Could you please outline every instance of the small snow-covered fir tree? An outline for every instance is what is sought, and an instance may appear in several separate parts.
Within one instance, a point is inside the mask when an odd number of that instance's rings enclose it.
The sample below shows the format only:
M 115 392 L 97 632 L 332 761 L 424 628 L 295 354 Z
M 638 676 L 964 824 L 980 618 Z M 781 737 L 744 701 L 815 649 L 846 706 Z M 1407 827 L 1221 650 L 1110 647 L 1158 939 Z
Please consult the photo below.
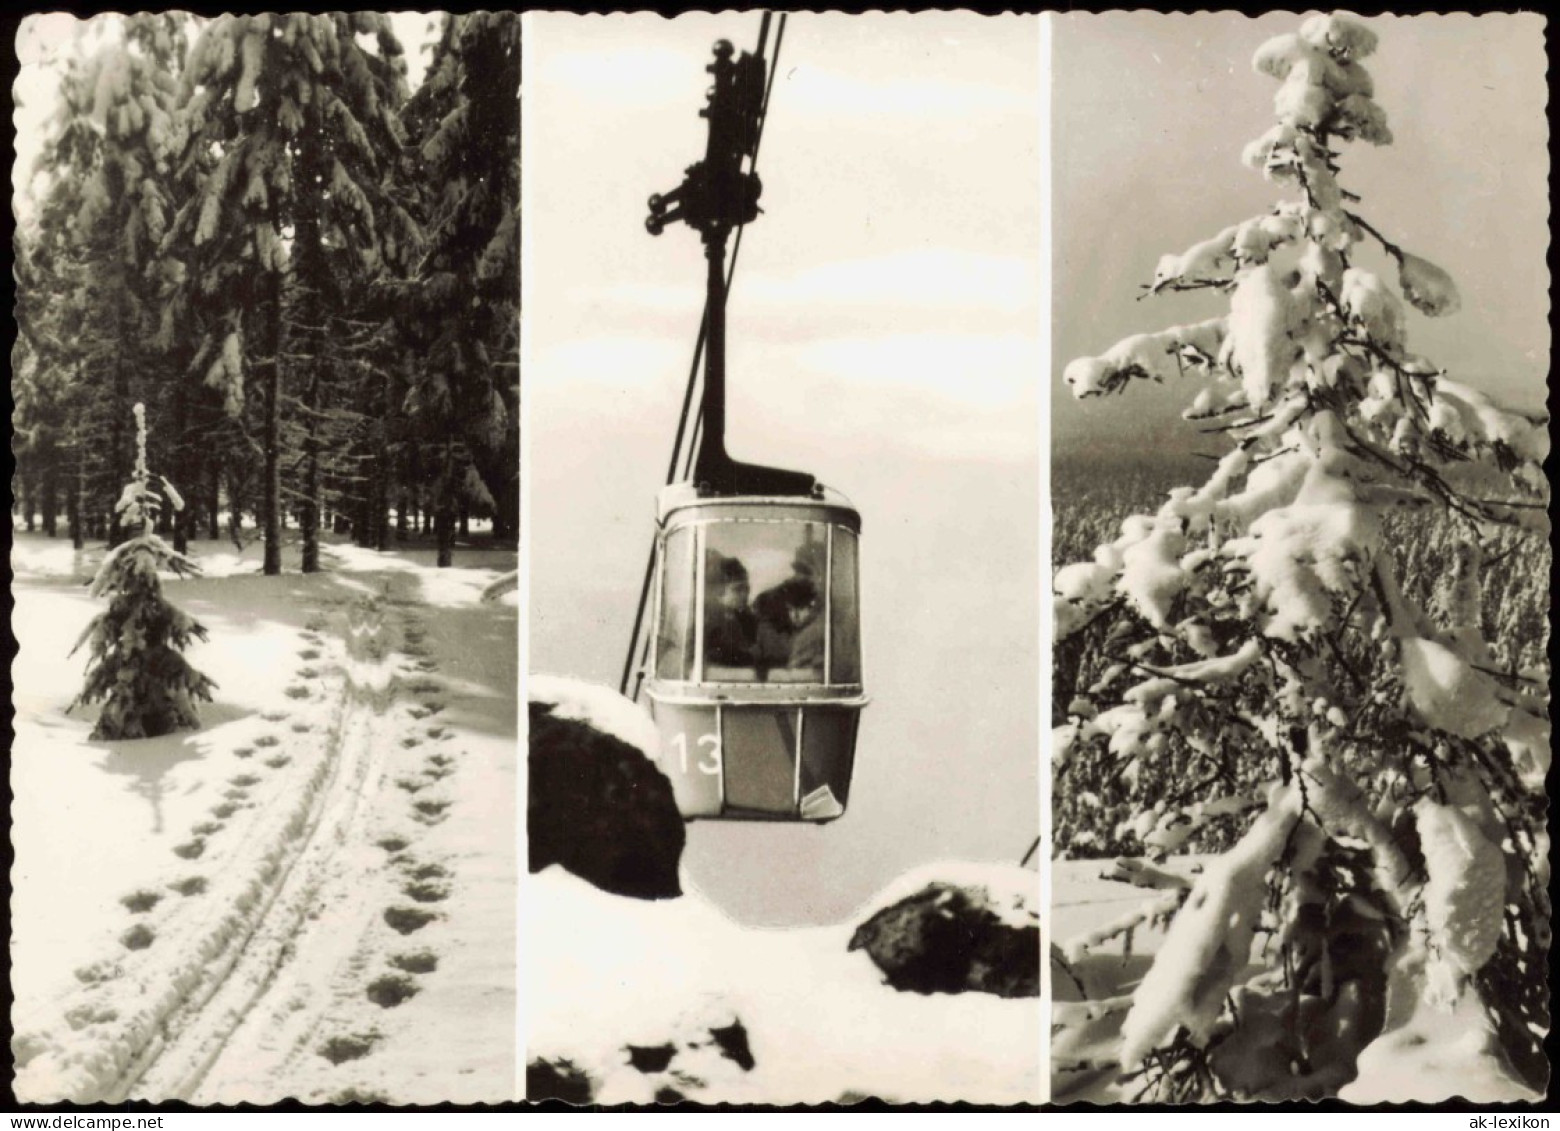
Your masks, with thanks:
M 138 533 L 107 552 L 90 587 L 93 597 L 108 597 L 108 608 L 92 620 L 71 654 L 88 642 L 91 648 L 85 684 L 74 705 L 104 701 L 92 738 L 110 740 L 159 736 L 198 725 L 197 700 L 210 701 L 214 683 L 190 666 L 181 654 L 193 639 L 206 640 L 206 629 L 164 598 L 158 570 L 166 569 L 181 575 L 199 572 L 195 562 L 178 553 L 153 531 L 166 494 L 167 503 L 180 510 L 184 503 L 169 481 L 150 472 L 146 458 L 147 435 L 144 405 L 134 405 L 137 450 L 133 474 L 115 507 L 123 529 Z
M 1243 161 L 1294 196 L 1159 263 L 1149 291 L 1205 289 L 1228 295 L 1227 315 L 1134 337 L 1066 367 L 1063 379 L 1080 398 L 1121 392 L 1138 379 L 1207 378 L 1185 416 L 1234 443 L 1203 486 L 1176 489 L 1156 514 L 1128 518 L 1118 538 L 1055 574 L 1057 642 L 1086 633 L 1102 674 L 1074 698 L 1056 735 L 1057 793 L 1082 771 L 1138 785 L 1140 814 L 1130 830 L 1156 859 L 1181 850 L 1209 821 L 1238 819 L 1234 843 L 1178 898 L 1163 947 L 1133 994 L 1089 1007 L 1089 1025 L 1114 1010 L 1121 1033 L 1113 1054 L 1147 1100 L 1312 1097 L 1377 1086 L 1439 1031 L 1457 1034 L 1433 1096 L 1467 1093 L 1472 1060 L 1540 1092 L 1547 1077 L 1548 846 L 1543 781 L 1549 764 L 1548 673 L 1498 667 L 1480 630 L 1481 550 L 1502 526 L 1547 526 L 1547 422 L 1508 412 L 1407 349 L 1403 303 L 1363 254 L 1372 241 L 1395 267 L 1402 299 L 1429 317 L 1455 312 L 1459 294 L 1447 272 L 1396 245 L 1356 211 L 1358 198 L 1338 183 L 1340 143 L 1392 141 L 1365 67 L 1377 36 L 1350 19 L 1320 15 L 1258 49 L 1253 67 L 1279 81 L 1275 125 L 1246 148 Z M 1464 539 L 1444 608 L 1422 609 L 1405 595 L 1380 532 L 1390 508 L 1437 509 Z

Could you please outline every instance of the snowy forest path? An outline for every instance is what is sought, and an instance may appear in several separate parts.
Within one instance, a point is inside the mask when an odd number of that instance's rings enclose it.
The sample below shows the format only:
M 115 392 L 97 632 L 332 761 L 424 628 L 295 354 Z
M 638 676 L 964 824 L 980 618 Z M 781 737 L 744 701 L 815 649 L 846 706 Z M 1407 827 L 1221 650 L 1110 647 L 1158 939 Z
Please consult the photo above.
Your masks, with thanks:
M 311 803 L 295 814 L 280 851 L 272 849 L 264 871 L 273 879 L 242 945 L 235 948 L 222 973 L 165 1026 L 165 1038 L 126 1094 L 139 1098 L 196 1098 L 208 1078 L 230 1075 L 229 1044 L 250 1016 L 294 982 L 293 968 L 314 969 L 321 957 L 300 953 L 299 944 L 312 918 L 317 917 L 328 887 L 365 837 L 371 804 L 383 774 L 384 752 L 392 737 L 387 711 L 395 690 L 382 600 L 369 596 L 349 603 L 344 610 L 315 617 L 308 627 L 316 633 L 330 625 L 337 633 L 343 680 L 326 686 L 337 696 Z M 333 921 L 334 931 L 315 942 L 329 942 L 331 951 L 350 943 L 364 924 Z M 289 1012 L 309 1013 L 308 1001 L 287 993 Z M 327 965 L 340 958 L 329 954 Z
M 472 990 L 459 958 L 472 950 L 473 937 L 512 939 L 512 912 L 502 910 L 485 924 L 465 915 L 469 896 L 484 889 L 513 892 L 511 878 L 481 875 L 485 862 L 451 843 L 451 815 L 474 807 L 459 789 L 470 738 L 451 723 L 445 707 L 461 700 L 461 681 L 442 674 L 468 635 L 445 624 L 435 629 L 417 577 L 395 572 L 358 577 L 368 590 L 331 620 L 343 645 L 344 713 L 336 786 L 312 857 L 299 860 L 296 900 L 257 953 L 245 987 L 263 981 L 200 1073 L 180 1090 L 198 1103 L 272 1102 L 283 1097 L 326 1103 L 402 1099 L 395 1092 L 423 1070 L 405 1064 L 424 1060 L 428 1020 L 419 1007 Z M 468 1100 L 509 1098 L 513 1091 L 513 1055 L 459 1003 L 452 1012 L 493 1049 L 481 1068 L 466 1060 L 455 1070 Z M 494 829 L 479 816 L 473 826 L 492 843 L 513 842 L 512 820 Z M 513 1005 L 479 1013 L 513 1031 Z M 424 1100 L 450 1099 L 450 1072 L 442 1073 L 442 1093 Z M 490 977 L 478 981 L 479 992 L 496 999 Z
M 105 850 L 130 835 L 123 857 L 69 910 L 92 928 L 89 942 L 44 965 L 23 1014 L 13 1013 L 16 1093 L 30 1102 L 119 1102 L 129 1099 L 269 1103 L 292 1097 L 323 1104 L 384 1096 L 388 1102 L 494 1102 L 515 1098 L 515 990 L 517 690 L 517 607 L 479 600 L 492 569 L 435 570 L 404 559 L 343 555 L 317 576 L 223 577 L 189 583 L 183 599 L 214 628 L 203 662 L 217 665 L 224 694 L 209 728 L 107 749 L 86 745 L 74 760 L 43 743 L 64 705 L 42 693 L 64 680 L 37 623 L 22 624 L 38 672 L 32 759 L 21 785 L 62 812 L 84 791 L 105 815 L 91 829 L 91 843 Z M 91 608 L 61 584 L 33 618 L 45 626 L 86 620 Z M 161 772 L 159 817 L 147 812 L 145 790 L 119 783 L 124 769 Z M 34 862 L 48 842 L 35 830 L 25 846 Z M 69 882 L 63 866 L 30 883 Z M 91 721 L 70 720 L 83 737 Z

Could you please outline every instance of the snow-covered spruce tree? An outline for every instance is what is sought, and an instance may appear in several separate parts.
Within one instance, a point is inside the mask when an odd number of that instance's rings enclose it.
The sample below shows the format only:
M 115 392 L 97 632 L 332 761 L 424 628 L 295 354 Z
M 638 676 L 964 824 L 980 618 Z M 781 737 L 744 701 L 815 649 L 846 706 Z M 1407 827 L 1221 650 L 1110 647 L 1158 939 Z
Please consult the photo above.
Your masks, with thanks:
M 408 133 L 423 170 L 419 217 L 427 234 L 427 249 L 414 279 L 406 289 L 400 329 L 415 361 L 405 405 L 429 449 L 420 464 L 435 468 L 434 501 L 439 566 L 451 565 L 457 508 L 462 504 L 493 514 L 495 535 L 514 534 L 518 517 L 518 334 L 519 330 L 520 22 L 515 12 L 478 12 L 447 16 L 424 83 L 405 108 Z
M 157 380 L 158 359 L 147 345 L 155 312 L 149 299 L 148 275 L 170 211 L 169 149 L 173 142 L 172 107 L 184 51 L 184 16 L 140 14 L 118 19 L 119 34 L 85 56 L 72 57 L 60 81 L 58 110 L 51 123 L 38 168 L 49 180 L 39 228 L 58 284 L 67 283 L 79 303 L 69 332 L 60 340 L 55 370 L 77 374 L 85 385 L 71 418 L 72 427 L 104 449 L 104 481 L 92 493 L 104 512 L 109 509 L 118 476 L 131 461 L 130 408 L 142 392 L 175 385 Z M 128 533 L 115 521 L 107 534 L 113 544 Z
M 1227 315 L 1134 337 L 1067 366 L 1063 379 L 1080 398 L 1120 392 L 1137 379 L 1208 378 L 1185 415 L 1234 443 L 1205 484 L 1174 490 L 1156 515 L 1128 518 L 1118 538 L 1054 575 L 1058 642 L 1084 631 L 1105 651 L 1103 674 L 1074 698 L 1056 735 L 1057 793 L 1086 766 L 1139 784 L 1171 759 L 1184 768 L 1172 788 L 1143 791 L 1133 831 L 1157 858 L 1177 851 L 1211 819 L 1241 815 L 1235 847 L 1209 863 L 1180 903 L 1152 967 L 1132 995 L 1088 1006 L 1089 1025 L 1114 1012 L 1121 1028 L 1115 1056 L 1144 1099 L 1318 1096 L 1380 1082 L 1437 1033 L 1457 1033 L 1453 1051 L 1541 1091 L 1547 1076 L 1548 848 L 1543 781 L 1549 762 L 1546 671 L 1500 670 L 1478 628 L 1482 545 L 1502 525 L 1546 525 L 1546 425 L 1503 410 L 1407 349 L 1402 304 L 1385 279 L 1362 265 L 1372 241 L 1395 266 L 1403 299 L 1431 317 L 1455 312 L 1460 298 L 1447 273 L 1387 239 L 1338 180 L 1341 142 L 1392 140 L 1362 61 L 1377 45 L 1372 31 L 1343 17 L 1318 16 L 1258 49 L 1253 67 L 1279 81 L 1277 124 L 1246 148 L 1243 160 L 1293 196 L 1158 264 L 1150 291 L 1207 289 L 1230 296 Z M 1388 508 L 1435 508 L 1461 529 L 1464 548 L 1441 623 L 1405 596 L 1380 533 Z M 1442 1061 L 1441 1094 L 1466 1093 L 1473 1067 Z
M 386 15 L 369 13 L 223 15 L 206 26 L 189 54 L 178 120 L 185 137 L 179 160 L 198 175 L 198 187 L 169 224 L 162 246 L 176 284 L 168 299 L 194 317 L 204 336 L 193 363 L 223 396 L 232 417 L 243 414 L 247 383 L 254 378 L 262 394 L 264 573 L 281 571 L 282 464 L 284 412 L 297 420 L 299 486 L 293 490 L 302 531 L 304 572 L 317 568 L 322 446 L 318 427 L 331 361 L 324 344 L 339 330 L 340 294 L 363 277 L 371 278 L 415 254 L 421 233 L 390 190 L 403 137 L 398 110 L 406 95 L 404 54 Z M 301 317 L 300 295 L 314 304 L 309 317 Z
M 194 562 L 178 553 L 154 532 L 164 494 L 172 507 L 182 508 L 183 502 L 171 483 L 147 469 L 145 407 L 135 404 L 136 452 L 134 470 L 115 508 L 123 529 L 138 532 L 106 554 L 91 586 L 93 597 L 108 597 L 108 608 L 93 619 L 72 652 L 89 642 L 91 648 L 85 684 L 74 705 L 104 701 L 92 738 L 109 740 L 154 737 L 198 726 L 196 700 L 210 701 L 214 683 L 191 667 L 181 654 L 193 639 L 206 639 L 206 629 L 164 598 L 158 570 L 166 569 L 182 575 L 199 571 Z

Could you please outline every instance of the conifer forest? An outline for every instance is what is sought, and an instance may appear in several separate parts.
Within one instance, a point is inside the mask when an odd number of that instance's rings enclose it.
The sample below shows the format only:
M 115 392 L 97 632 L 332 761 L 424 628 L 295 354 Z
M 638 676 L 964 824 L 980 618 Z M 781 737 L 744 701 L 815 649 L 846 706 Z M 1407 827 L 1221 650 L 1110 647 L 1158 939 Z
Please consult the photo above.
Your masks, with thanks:
M 227 15 L 209 21 L 179 13 L 136 14 L 65 61 L 57 103 L 31 183 L 35 206 L 18 223 L 16 258 L 18 339 L 13 359 L 15 500 L 26 530 L 113 546 L 130 536 L 113 507 L 135 458 L 134 404 L 146 405 L 150 462 L 178 487 L 189 506 L 161 510 L 158 530 L 181 553 L 191 539 L 261 540 L 265 574 L 283 571 L 283 544 L 297 544 L 302 572 L 318 570 L 322 530 L 377 550 L 408 541 L 433 541 L 442 567 L 477 527 L 499 543 L 514 541 L 518 529 L 519 19 L 513 12 L 436 17 L 421 83 L 409 91 L 405 50 L 385 14 L 360 13 Z

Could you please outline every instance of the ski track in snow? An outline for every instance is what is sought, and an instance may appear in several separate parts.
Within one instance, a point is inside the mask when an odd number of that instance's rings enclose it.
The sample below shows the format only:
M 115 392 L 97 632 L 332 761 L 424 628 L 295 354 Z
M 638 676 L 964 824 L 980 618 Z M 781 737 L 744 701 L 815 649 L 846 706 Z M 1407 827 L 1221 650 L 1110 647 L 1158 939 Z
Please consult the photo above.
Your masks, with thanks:
M 470 1031 L 468 1042 L 454 1041 L 458 1067 L 407 1069 L 407 1049 L 380 1066 L 399 1032 L 451 1024 L 403 1007 L 440 976 L 441 953 L 429 944 L 463 882 L 461 862 L 475 861 L 471 919 L 494 934 L 505 929 L 505 896 L 513 890 L 511 870 L 484 860 L 482 839 L 506 834 L 482 820 L 464 836 L 436 836 L 456 807 L 471 808 L 489 773 L 460 775 L 463 755 L 493 760 L 492 739 L 460 730 L 440 716 L 450 695 L 474 690 L 439 674 L 442 663 L 427 644 L 415 574 L 393 572 L 379 589 L 339 575 L 334 580 L 367 594 L 311 619 L 301 656 L 313 664 L 297 670 L 287 691 L 296 708 L 267 714 L 253 743 L 219 754 L 228 789 L 209 820 L 195 825 L 166 875 L 130 894 L 118 950 L 105 953 L 16 1024 L 17 1094 L 32 1101 L 114 1102 L 178 1098 L 197 1103 L 381 1100 L 390 1102 L 495 1101 L 514 1097 L 513 1046 L 489 1020 L 499 1018 L 512 1030 L 513 992 L 482 959 L 489 948 L 461 933 L 466 950 L 445 1003 L 456 1002 L 455 1032 Z M 444 625 L 441 653 L 463 640 Z

